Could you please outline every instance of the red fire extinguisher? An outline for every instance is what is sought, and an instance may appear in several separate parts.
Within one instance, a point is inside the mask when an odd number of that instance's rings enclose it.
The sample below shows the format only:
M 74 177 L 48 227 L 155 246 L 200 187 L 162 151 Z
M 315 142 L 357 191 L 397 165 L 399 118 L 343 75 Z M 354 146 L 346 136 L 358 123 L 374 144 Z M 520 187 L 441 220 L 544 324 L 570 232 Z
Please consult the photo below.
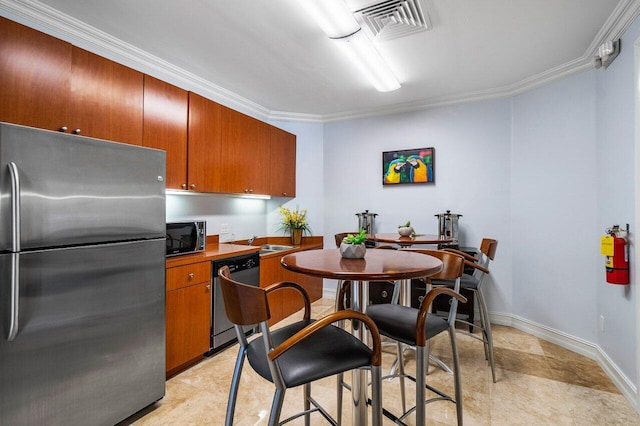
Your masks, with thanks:
M 605 264 L 606 270 L 606 282 L 614 284 L 629 284 L 629 269 L 628 246 L 626 238 L 628 234 L 628 224 L 626 231 L 620 229 L 618 225 L 614 225 L 613 227 L 606 230 L 608 235 L 602 237 L 601 244 L 601 253 L 606 256 L 606 260 Z

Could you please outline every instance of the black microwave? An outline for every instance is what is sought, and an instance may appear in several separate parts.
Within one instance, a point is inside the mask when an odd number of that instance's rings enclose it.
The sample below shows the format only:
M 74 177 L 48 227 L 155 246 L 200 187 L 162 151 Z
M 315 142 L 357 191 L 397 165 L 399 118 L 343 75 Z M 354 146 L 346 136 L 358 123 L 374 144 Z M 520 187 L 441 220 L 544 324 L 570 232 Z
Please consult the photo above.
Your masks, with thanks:
M 202 221 L 193 221 L 189 222 L 170 222 L 166 224 L 166 256 L 171 256 L 196 253 L 205 250 L 206 244 L 206 222 Z

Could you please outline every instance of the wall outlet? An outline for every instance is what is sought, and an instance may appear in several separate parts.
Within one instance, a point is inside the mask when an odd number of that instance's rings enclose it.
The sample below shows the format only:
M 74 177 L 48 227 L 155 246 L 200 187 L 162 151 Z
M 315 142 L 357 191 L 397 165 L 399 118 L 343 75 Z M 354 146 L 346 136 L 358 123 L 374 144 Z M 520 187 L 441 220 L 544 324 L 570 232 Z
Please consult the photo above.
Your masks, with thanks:
M 600 315 L 599 318 L 599 326 L 600 332 L 604 333 L 604 321 L 605 319 L 603 315 Z
M 229 234 L 230 231 L 229 224 L 225 223 L 221 224 L 220 225 L 220 234 Z

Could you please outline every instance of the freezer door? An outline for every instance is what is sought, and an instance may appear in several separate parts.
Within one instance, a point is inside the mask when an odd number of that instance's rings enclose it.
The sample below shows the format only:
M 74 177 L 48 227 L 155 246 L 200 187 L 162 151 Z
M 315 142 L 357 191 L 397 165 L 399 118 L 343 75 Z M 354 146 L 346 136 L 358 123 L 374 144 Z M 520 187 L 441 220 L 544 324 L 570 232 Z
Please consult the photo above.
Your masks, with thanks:
M 14 125 L 0 123 L 0 251 L 17 251 L 12 243 L 12 231 L 15 227 L 20 233 L 21 250 L 160 237 L 165 237 L 165 152 L 157 150 Z M 16 203 L 19 208 L 18 214 L 14 212 Z
M 165 306 L 164 239 L 138 242 L 0 255 L 0 331 L 0 425 L 114 425 L 165 395 Z M 18 265 L 18 304 L 10 306 L 12 265 Z M 9 331 L 15 312 L 17 308 L 17 335 L 10 341 Z

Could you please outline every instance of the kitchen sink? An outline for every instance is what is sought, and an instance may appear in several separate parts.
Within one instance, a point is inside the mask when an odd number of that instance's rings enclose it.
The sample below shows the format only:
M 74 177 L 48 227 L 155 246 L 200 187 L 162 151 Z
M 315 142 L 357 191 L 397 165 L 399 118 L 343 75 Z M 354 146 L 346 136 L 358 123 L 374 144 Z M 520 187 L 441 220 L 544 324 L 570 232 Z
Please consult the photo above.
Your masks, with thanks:
M 265 245 L 259 246 L 261 247 L 260 254 L 265 254 L 280 251 L 292 249 L 295 247 L 287 245 L 263 244 Z

